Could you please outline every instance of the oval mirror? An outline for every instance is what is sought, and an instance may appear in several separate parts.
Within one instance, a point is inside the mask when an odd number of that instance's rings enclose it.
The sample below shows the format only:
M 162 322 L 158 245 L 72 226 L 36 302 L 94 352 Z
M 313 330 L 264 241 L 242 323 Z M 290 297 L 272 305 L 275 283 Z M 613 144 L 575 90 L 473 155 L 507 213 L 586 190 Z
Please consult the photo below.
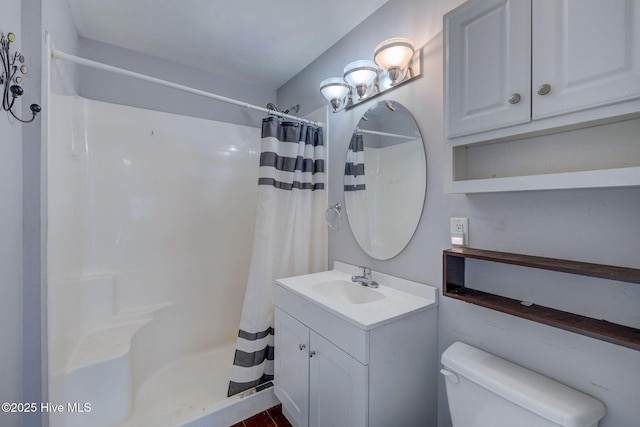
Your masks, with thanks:
M 425 149 L 418 127 L 409 111 L 397 102 L 386 100 L 377 103 L 366 112 L 358 123 L 353 133 L 346 157 L 344 182 L 345 202 L 349 223 L 355 238 L 362 249 L 371 257 L 381 260 L 389 259 L 399 254 L 406 246 L 415 232 L 422 213 L 426 190 L 426 180 L 427 174 Z

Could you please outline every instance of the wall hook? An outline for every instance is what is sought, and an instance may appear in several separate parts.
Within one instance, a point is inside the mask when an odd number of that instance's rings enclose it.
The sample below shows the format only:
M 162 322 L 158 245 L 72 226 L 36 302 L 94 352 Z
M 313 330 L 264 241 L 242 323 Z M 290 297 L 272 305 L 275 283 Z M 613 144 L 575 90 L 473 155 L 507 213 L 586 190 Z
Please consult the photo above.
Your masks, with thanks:
M 339 230 L 342 225 L 341 209 L 342 209 L 341 203 L 336 203 L 328 208 L 325 213 L 325 218 L 327 222 L 329 227 L 333 230 Z M 332 221 L 328 216 L 333 212 L 335 212 L 334 219 L 337 217 L 338 221 L 338 226 L 334 225 Z
M 3 87 L 2 106 L 3 110 L 8 111 L 15 118 L 21 122 L 26 123 L 32 122 L 41 110 L 40 105 L 34 103 L 29 106 L 33 116 L 28 120 L 21 119 L 12 110 L 17 98 L 23 95 L 24 89 L 19 85 L 24 80 L 22 76 L 27 74 L 28 69 L 24 62 L 25 58 L 21 53 L 17 52 L 11 53 L 10 46 L 16 39 L 15 34 L 10 32 L 6 36 L 0 33 L 0 57 L 2 61 L 2 72 L 0 76 L 0 83 Z

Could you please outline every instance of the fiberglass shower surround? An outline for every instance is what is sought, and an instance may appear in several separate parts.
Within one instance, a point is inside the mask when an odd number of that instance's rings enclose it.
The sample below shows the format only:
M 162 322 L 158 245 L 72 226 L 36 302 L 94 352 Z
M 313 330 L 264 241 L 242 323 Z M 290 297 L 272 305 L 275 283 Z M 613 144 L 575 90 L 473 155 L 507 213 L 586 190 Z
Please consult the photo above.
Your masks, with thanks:
M 225 402 L 251 252 L 255 219 L 259 129 L 52 94 L 50 103 L 51 125 L 48 152 L 48 213 L 49 349 L 50 399 L 54 402 L 92 402 L 90 414 L 60 414 L 52 416 L 51 427 L 127 425 L 142 420 L 148 425 L 180 425 L 181 420 L 169 408 L 191 405 L 198 410 L 183 417 L 197 417 L 214 410 Z M 154 408 L 153 413 L 144 413 L 144 406 Z

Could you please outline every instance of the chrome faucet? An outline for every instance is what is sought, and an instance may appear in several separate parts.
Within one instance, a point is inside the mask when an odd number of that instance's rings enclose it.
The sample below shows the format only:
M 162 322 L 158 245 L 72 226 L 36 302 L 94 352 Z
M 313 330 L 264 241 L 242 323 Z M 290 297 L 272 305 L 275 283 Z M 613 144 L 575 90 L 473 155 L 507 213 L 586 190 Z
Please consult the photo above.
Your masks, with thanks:
M 359 283 L 363 286 L 374 288 L 378 288 L 379 284 L 371 279 L 371 269 L 365 266 L 361 266 L 358 268 L 362 269 L 362 276 L 352 276 L 352 282 Z

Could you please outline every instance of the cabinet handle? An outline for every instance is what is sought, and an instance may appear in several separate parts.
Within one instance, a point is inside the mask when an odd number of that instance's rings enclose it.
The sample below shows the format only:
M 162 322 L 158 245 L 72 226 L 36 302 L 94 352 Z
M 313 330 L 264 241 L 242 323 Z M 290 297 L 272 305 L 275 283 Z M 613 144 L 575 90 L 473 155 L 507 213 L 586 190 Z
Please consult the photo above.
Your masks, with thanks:
M 519 103 L 521 99 L 521 95 L 518 93 L 513 93 L 509 98 L 509 100 L 508 100 L 510 104 L 515 104 Z
M 538 94 L 543 96 L 548 94 L 551 90 L 551 85 L 547 83 L 540 85 L 537 91 Z
M 309 351 L 309 357 L 312 358 L 316 353 L 315 351 Z
M 299 344 L 299 347 L 300 351 L 304 350 L 306 347 L 306 345 L 304 344 Z

